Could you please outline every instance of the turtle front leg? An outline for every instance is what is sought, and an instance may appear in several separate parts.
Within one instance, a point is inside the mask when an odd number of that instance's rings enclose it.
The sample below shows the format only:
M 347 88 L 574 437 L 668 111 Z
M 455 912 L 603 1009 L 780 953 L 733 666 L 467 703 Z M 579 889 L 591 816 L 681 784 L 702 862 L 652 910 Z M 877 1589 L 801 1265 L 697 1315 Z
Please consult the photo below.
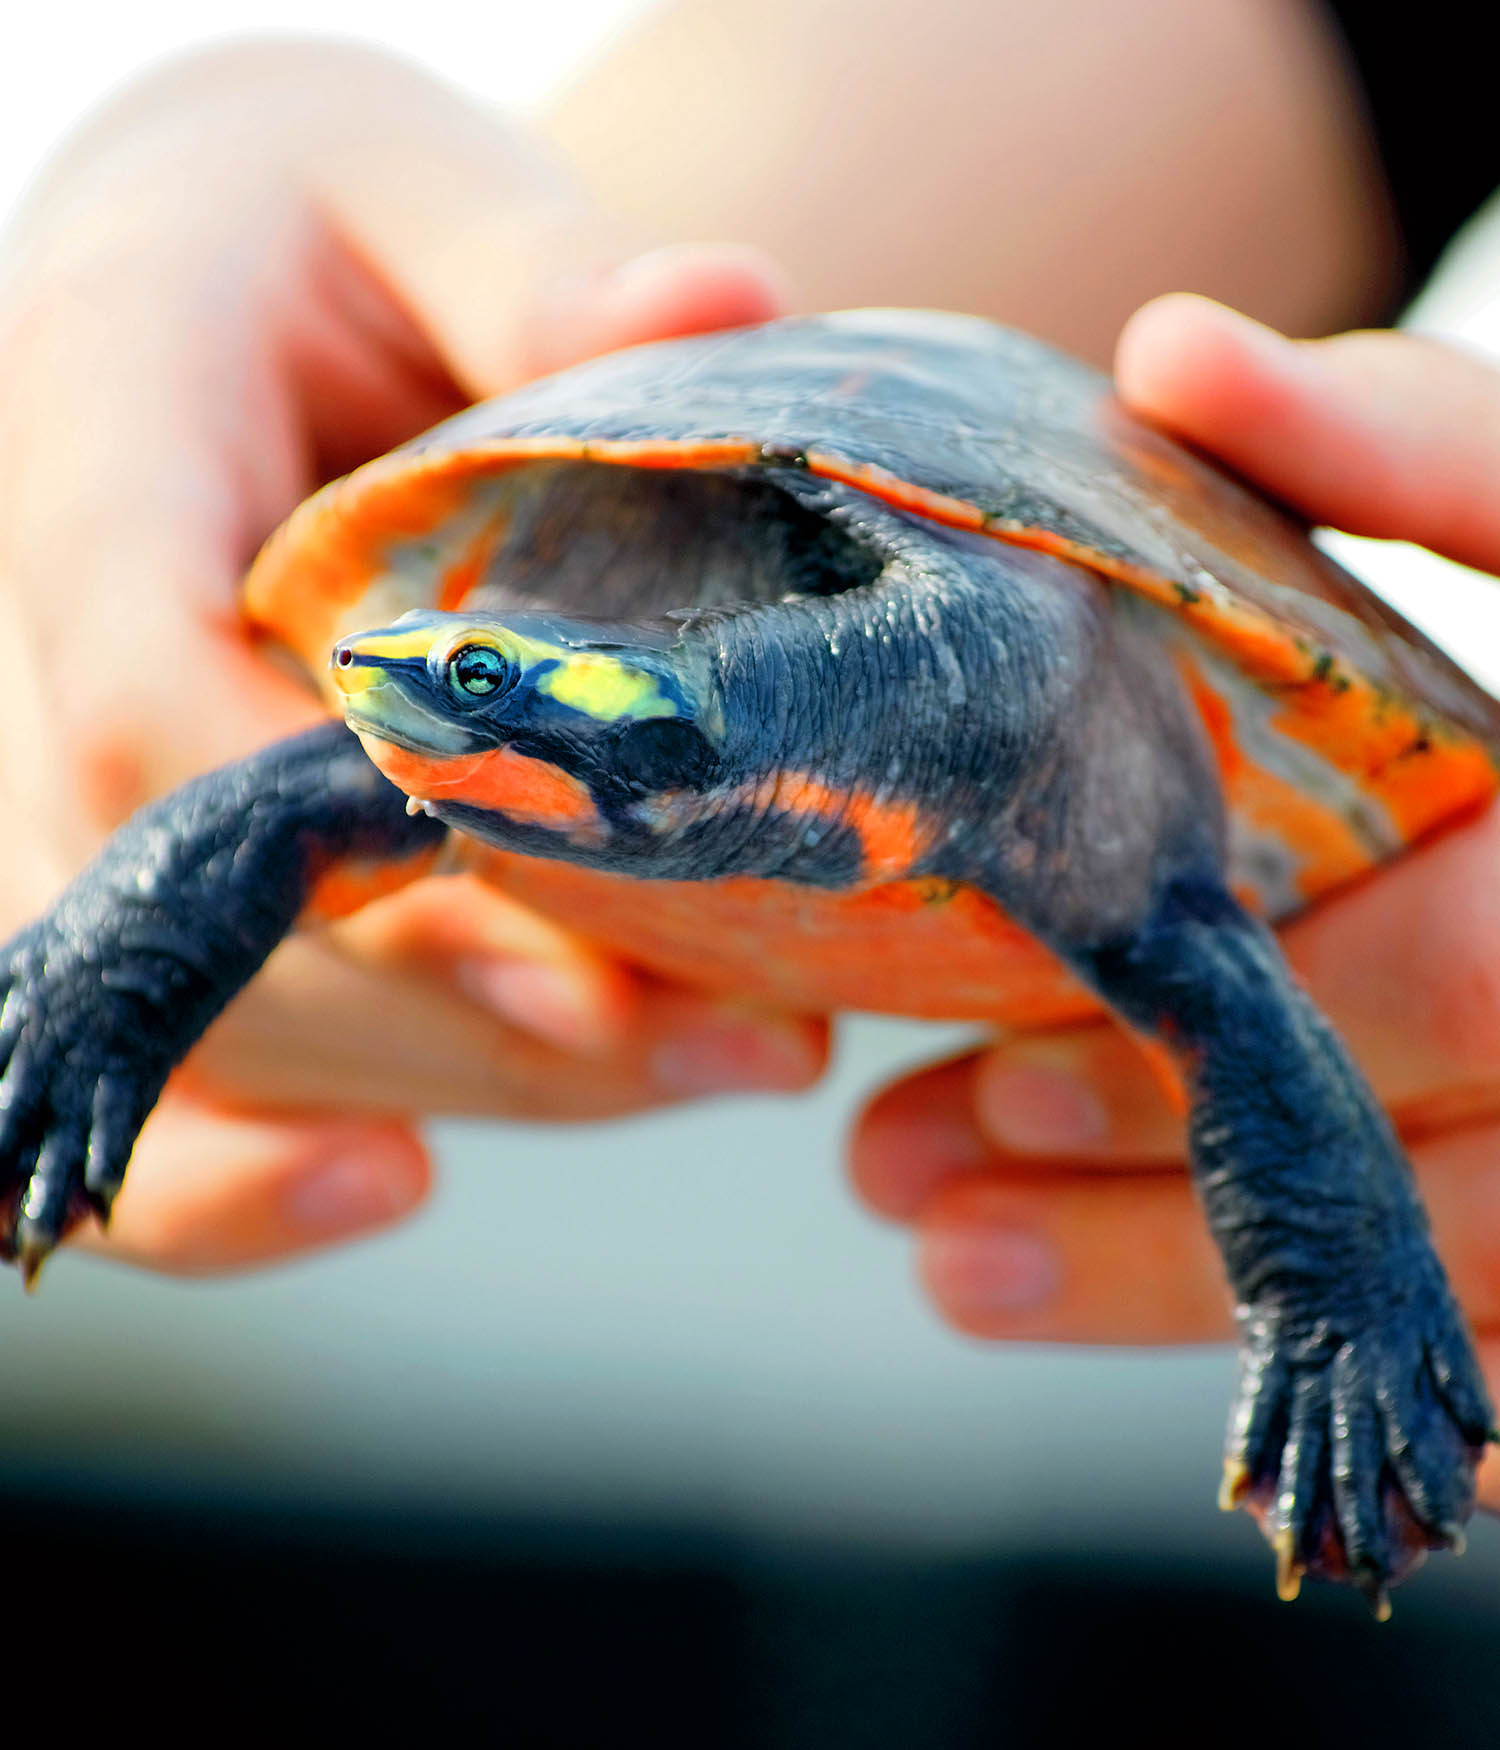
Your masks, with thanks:
M 349 857 L 412 858 L 442 838 L 438 822 L 406 814 L 404 797 L 373 767 L 343 724 L 328 724 L 199 779 L 143 810 L 119 830 L 48 911 L 0 949 L 0 1256 L 17 1259 L 29 1280 L 70 1225 L 91 1209 L 106 1218 L 137 1137 L 172 1070 L 292 927 L 320 876 Z
M 1120 1013 L 1164 1038 L 1181 1055 L 1193 1096 L 1190 1133 L 1195 1177 L 1234 1291 L 1243 1344 L 1239 1389 L 1229 1425 L 1222 1505 L 1249 1504 L 1276 1550 L 1281 1596 L 1294 1596 L 1304 1571 L 1351 1579 L 1383 1617 L 1389 1588 L 1431 1548 L 1459 1545 L 1474 1504 L 1474 1473 L 1486 1442 L 1500 1436 L 1468 1333 L 1434 1249 L 1408 1165 L 1386 1118 L 1334 1033 L 1295 983 L 1270 932 L 1247 916 L 1218 882 L 1169 882 L 1141 931 L 1089 954 L 1086 970 Z

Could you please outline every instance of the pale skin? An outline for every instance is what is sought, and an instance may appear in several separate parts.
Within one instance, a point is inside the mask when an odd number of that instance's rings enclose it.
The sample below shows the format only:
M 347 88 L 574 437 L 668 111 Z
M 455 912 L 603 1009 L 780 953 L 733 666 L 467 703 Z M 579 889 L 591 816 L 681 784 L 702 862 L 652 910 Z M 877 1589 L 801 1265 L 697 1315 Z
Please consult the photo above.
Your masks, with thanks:
M 313 486 L 475 398 L 619 344 L 774 315 L 782 302 L 777 276 L 752 251 L 682 248 L 638 258 L 642 238 L 604 223 L 532 146 L 446 89 L 381 56 L 350 49 L 284 45 L 204 56 L 141 83 L 94 120 L 50 169 L 9 240 L 0 292 L 0 587 L 7 627 L 0 663 L 6 718 L 0 792 L 7 822 L 0 933 L 34 915 L 112 826 L 144 798 L 319 718 L 313 695 L 249 647 L 235 617 L 236 581 L 258 543 Z M 430 1167 L 409 1115 L 435 1109 L 533 1117 L 601 1116 L 729 1087 L 796 1089 L 818 1075 L 826 1048 L 821 1024 L 768 1017 L 626 976 L 471 879 L 427 880 L 323 935 L 293 941 L 205 1043 L 146 1131 L 108 1238 L 88 1232 L 82 1242 L 154 1268 L 200 1272 L 262 1262 L 390 1221 L 424 1196 Z
M 859 58 L 832 28 L 798 35 L 797 80 L 783 79 L 774 7 L 751 10 L 734 48 L 744 79 L 713 84 L 726 51 L 703 4 L 667 8 L 574 93 L 549 124 L 614 220 L 509 130 L 411 70 L 353 49 L 291 45 L 206 56 L 135 88 L 78 136 L 38 190 L 0 265 L 0 591 L 9 609 L 0 672 L 8 712 L 0 775 L 8 828 L 0 929 L 31 915 L 135 800 L 307 722 L 309 698 L 238 639 L 233 582 L 255 543 L 311 485 L 476 396 L 614 344 L 776 314 L 788 296 L 763 254 L 687 247 L 690 235 L 746 237 L 784 259 L 803 305 L 899 300 L 972 308 L 1029 326 L 1100 359 L 1133 302 L 1175 283 L 1197 284 L 1299 333 L 1362 320 L 1392 285 L 1391 232 L 1368 149 L 1325 41 L 1297 5 L 1161 0 L 1129 12 L 1143 79 L 1172 43 L 1177 73 L 1153 98 L 1173 153 L 1123 150 L 1124 112 L 1072 104 L 1066 129 L 1107 133 L 1089 172 L 1035 186 L 1058 152 L 1020 150 L 1077 86 L 1076 62 L 999 33 L 1010 9 L 885 1 Z M 200 1272 L 266 1261 L 395 1219 L 422 1200 L 429 1167 L 406 1114 L 426 1109 L 577 1115 L 582 1090 L 605 1112 L 727 1086 L 800 1087 L 822 1064 L 822 1031 L 633 982 L 478 888 L 424 883 L 325 938 L 294 943 L 226 1018 L 144 1136 L 109 1235 L 84 1242 L 158 1269 Z M 868 1113 L 856 1137 L 856 1182 L 878 1209 L 920 1225 L 925 1278 L 946 1315 L 984 1334 L 1185 1341 L 1227 1330 L 1224 1294 L 1175 1159 L 1178 1129 L 1128 1049 L 1106 1029 L 1000 1051 L 901 1085 Z M 1477 367 L 1392 366 L 1405 342 L 1353 337 L 1295 357 L 1338 359 L 1338 397 L 1317 373 L 1287 379 L 1197 304 L 1139 317 L 1120 358 L 1127 395 L 1317 518 L 1425 541 L 1495 568 L 1500 536 L 1485 532 L 1500 416 Z M 1500 1000 L 1486 991 L 1483 822 L 1457 833 L 1291 932 L 1292 954 L 1389 1099 L 1499 1110 Z M 779 127 L 795 141 L 827 122 L 829 89 L 842 91 L 842 139 L 862 166 L 887 138 L 880 98 L 898 79 L 907 114 L 999 128 L 947 201 L 917 202 L 952 166 L 950 135 L 912 125 L 899 155 L 928 233 L 916 250 L 875 174 L 853 177 L 840 154 L 801 153 L 791 182 L 775 153 L 743 149 L 774 88 Z M 1419 1147 L 1441 1245 L 1482 1334 L 1500 1322 L 1500 1193 L 1483 1188 L 1484 1129 L 1449 1131 Z M 920 18 L 970 45 L 967 56 L 913 57 L 903 45 Z M 725 138 L 704 140 L 684 94 L 714 86 Z M 1081 1132 L 1071 1103 L 1048 1050 L 1096 1091 Z M 1090 240 L 1065 260 L 1015 243 L 1045 232 Z M 1205 78 L 1228 63 L 1237 73 L 1205 110 Z M 1057 27 L 1124 16 L 1080 3 Z M 954 95 L 984 65 L 988 101 Z M 1031 1102 L 1000 1086 L 1008 1069 L 1030 1077 Z M 1145 209 L 1178 217 L 1152 232 Z

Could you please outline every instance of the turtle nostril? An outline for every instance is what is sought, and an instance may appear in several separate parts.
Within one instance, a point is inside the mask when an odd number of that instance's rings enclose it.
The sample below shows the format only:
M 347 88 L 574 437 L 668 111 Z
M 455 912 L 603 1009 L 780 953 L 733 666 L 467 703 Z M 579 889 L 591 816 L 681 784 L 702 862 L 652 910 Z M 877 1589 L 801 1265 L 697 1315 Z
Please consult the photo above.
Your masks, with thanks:
M 336 651 L 335 659 L 336 665 L 341 668 L 346 668 L 352 665 L 353 659 L 352 651 L 347 647 L 342 647 Z

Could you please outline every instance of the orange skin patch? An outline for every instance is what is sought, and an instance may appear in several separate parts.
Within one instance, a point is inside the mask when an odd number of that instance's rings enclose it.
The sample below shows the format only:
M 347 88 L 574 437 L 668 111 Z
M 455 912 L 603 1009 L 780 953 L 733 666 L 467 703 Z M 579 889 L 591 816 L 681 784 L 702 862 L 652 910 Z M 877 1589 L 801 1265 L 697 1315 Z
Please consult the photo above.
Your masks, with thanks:
M 1406 839 L 1414 839 L 1445 819 L 1491 798 L 1500 780 L 1488 752 L 1475 741 L 1417 716 L 1403 702 L 1382 697 L 1373 687 L 1356 678 L 1342 686 L 1327 680 L 1308 681 L 1271 721 L 1280 732 L 1309 746 L 1357 779 L 1382 804 Z
M 377 767 L 408 796 L 424 800 L 447 800 L 495 810 L 518 822 L 560 830 L 582 838 L 598 835 L 602 823 L 587 787 L 557 766 L 503 748 L 468 756 L 446 757 L 421 755 L 387 742 L 371 731 L 359 731 L 361 742 Z
M 891 881 L 908 874 L 933 841 L 934 831 L 915 802 L 879 800 L 872 793 L 837 789 L 808 773 L 789 772 L 751 781 L 721 794 L 674 793 L 660 798 L 656 804 L 664 830 L 681 829 L 711 810 L 727 807 L 755 809 L 760 812 L 809 817 L 832 826 L 851 827 L 859 839 L 865 884 Z
M 713 882 L 641 881 L 465 843 L 462 854 L 469 865 L 525 904 L 636 963 L 687 985 L 803 1013 L 859 1010 L 1029 1028 L 1061 1024 L 1100 1013 L 1100 1004 L 1062 962 L 977 890 L 930 879 L 896 881 L 850 893 L 833 893 L 774 880 L 736 878 Z
M 919 809 L 911 802 L 882 802 L 865 793 L 836 790 L 809 774 L 787 773 L 759 781 L 744 799 L 765 810 L 808 815 L 833 823 L 852 825 L 860 840 L 866 877 L 872 880 L 890 880 L 908 872 L 931 841 L 931 831 L 923 824 Z
M 302 925 L 326 924 L 351 915 L 433 871 L 440 855 L 441 846 L 403 860 L 366 861 L 354 859 L 334 864 L 314 883 L 299 918 Z
M 1308 796 L 1294 784 L 1250 760 L 1235 739 L 1231 708 L 1190 659 L 1183 655 L 1178 664 L 1213 747 L 1227 807 L 1257 829 L 1279 840 L 1297 854 L 1301 864 L 1296 877 L 1297 890 L 1309 901 L 1355 878 L 1373 865 L 1372 855 L 1342 814 Z

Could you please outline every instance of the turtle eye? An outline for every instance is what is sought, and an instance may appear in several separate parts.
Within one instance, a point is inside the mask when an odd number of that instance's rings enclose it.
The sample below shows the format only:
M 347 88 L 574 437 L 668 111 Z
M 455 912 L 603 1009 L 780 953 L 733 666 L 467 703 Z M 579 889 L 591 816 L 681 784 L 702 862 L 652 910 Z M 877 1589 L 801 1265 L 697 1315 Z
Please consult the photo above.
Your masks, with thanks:
M 462 647 L 449 659 L 448 670 L 450 682 L 454 689 L 463 695 L 474 698 L 489 698 L 513 685 L 517 677 L 513 667 L 500 652 L 489 646 L 476 644 Z

